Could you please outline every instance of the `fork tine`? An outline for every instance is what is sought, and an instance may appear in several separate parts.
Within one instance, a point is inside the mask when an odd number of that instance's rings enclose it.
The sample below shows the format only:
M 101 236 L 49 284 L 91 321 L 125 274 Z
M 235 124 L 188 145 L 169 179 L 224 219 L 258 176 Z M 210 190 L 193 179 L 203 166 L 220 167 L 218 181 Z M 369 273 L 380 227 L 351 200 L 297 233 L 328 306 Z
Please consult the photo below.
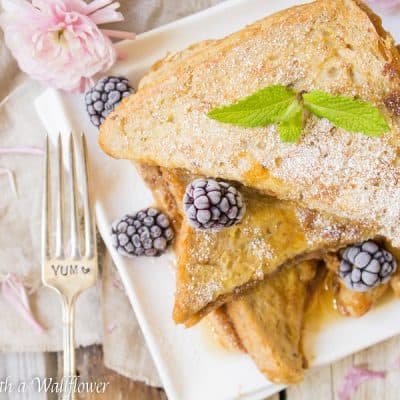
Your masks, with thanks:
M 77 212 L 77 205 L 76 182 L 76 171 L 75 148 L 74 141 L 72 133 L 70 134 L 69 141 L 68 156 L 71 175 L 70 178 L 70 211 L 71 209 L 70 217 L 71 221 L 70 228 L 70 233 L 71 255 L 72 258 L 77 258 L 80 256 L 79 245 L 78 221 Z
M 88 185 L 88 158 L 86 137 L 85 137 L 84 133 L 81 133 L 82 164 L 82 187 L 83 205 L 84 213 L 85 235 L 85 256 L 89 258 L 94 256 L 94 252 L 96 247 L 95 244 L 94 230 L 93 228 L 94 222 L 92 216 L 90 205 L 90 197 Z
M 42 199 L 42 236 L 41 240 L 42 248 L 42 259 L 45 260 L 49 258 L 50 254 L 50 207 L 49 209 L 50 201 L 50 188 L 49 184 L 50 178 L 49 152 L 49 141 L 47 133 L 46 135 L 45 144 L 44 167 L 44 181 Z
M 57 166 L 56 189 L 57 196 L 56 213 L 56 257 L 60 258 L 64 256 L 64 235 L 63 231 L 64 227 L 64 198 L 63 175 L 64 171 L 63 162 L 63 156 L 61 135 L 59 133 L 57 141 Z

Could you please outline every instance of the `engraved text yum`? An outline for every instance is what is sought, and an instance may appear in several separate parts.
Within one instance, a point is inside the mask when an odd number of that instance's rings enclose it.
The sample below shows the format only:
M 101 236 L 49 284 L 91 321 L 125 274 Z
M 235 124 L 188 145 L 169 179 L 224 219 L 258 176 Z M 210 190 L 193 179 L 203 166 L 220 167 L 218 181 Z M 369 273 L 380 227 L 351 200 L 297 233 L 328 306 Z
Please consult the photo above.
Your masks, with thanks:
M 83 266 L 73 265 L 51 265 L 51 267 L 53 271 L 55 276 L 62 275 L 62 276 L 75 275 L 81 272 L 85 274 L 89 273 L 91 268 L 87 268 Z

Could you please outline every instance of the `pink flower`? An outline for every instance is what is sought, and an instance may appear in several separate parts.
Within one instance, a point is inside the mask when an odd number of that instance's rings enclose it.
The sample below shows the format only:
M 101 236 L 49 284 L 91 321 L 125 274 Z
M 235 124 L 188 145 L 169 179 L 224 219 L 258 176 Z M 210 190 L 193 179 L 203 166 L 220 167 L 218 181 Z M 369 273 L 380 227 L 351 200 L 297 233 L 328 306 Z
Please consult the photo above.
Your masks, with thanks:
M 367 3 L 372 6 L 376 6 L 383 11 L 388 12 L 400 11 L 400 0 L 367 0 Z
M 107 30 L 103 31 L 96 25 L 123 20 L 122 14 L 116 11 L 120 5 L 112 0 L 95 0 L 87 3 L 82 0 L 1 0 L 4 11 L 0 16 L 0 26 L 4 29 L 6 43 L 22 70 L 35 79 L 41 81 L 50 86 L 68 91 L 84 91 L 92 82 L 93 76 L 110 68 L 116 60 L 116 51 L 108 36 L 114 36 L 120 38 L 134 38 L 133 34 L 123 32 Z

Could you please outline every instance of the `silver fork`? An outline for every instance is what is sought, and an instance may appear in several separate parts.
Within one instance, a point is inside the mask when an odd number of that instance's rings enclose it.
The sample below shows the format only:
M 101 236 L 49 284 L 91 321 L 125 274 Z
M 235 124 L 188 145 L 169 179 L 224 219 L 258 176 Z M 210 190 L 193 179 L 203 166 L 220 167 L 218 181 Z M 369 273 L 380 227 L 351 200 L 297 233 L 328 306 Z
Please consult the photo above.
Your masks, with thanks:
M 83 133 L 80 138 L 80 146 L 76 146 L 72 134 L 70 134 L 66 158 L 69 166 L 69 181 L 66 189 L 64 183 L 66 172 L 64 168 L 62 142 L 59 134 L 56 147 L 55 206 L 55 215 L 52 219 L 51 184 L 49 141 L 47 136 L 44 163 L 44 181 L 42 211 L 42 280 L 45 285 L 57 291 L 61 297 L 63 309 L 63 348 L 64 352 L 63 369 L 63 400 L 70 400 L 76 398 L 71 384 L 66 384 L 77 379 L 75 365 L 74 314 L 75 302 L 80 293 L 96 283 L 98 270 L 95 227 L 89 195 L 88 182 L 88 161 L 86 140 Z M 70 211 L 69 216 L 70 221 L 69 250 L 64 243 L 64 235 L 66 218 L 64 193 L 68 194 Z M 84 225 L 84 247 L 81 243 L 81 232 L 78 215 L 78 198 L 81 193 Z M 77 188 L 77 173 L 79 166 L 80 173 L 79 191 Z M 55 231 L 52 235 L 52 223 L 55 219 Z M 75 158 L 75 153 L 79 153 L 79 161 Z

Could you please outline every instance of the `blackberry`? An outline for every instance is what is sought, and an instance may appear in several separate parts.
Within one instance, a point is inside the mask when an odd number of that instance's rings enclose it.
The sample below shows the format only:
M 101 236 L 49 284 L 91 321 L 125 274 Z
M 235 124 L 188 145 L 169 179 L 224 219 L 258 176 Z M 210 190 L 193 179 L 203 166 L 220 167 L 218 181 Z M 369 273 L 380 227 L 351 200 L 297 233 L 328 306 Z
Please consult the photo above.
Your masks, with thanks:
M 113 224 L 111 233 L 114 246 L 120 254 L 130 257 L 139 256 L 159 256 L 164 253 L 168 246 L 172 241 L 174 237 L 174 232 L 171 226 L 170 220 L 167 215 L 154 208 L 148 208 L 131 215 L 127 215 L 117 221 Z
M 105 119 L 114 109 L 116 105 L 120 103 L 123 98 L 130 95 L 133 91 L 133 90 L 129 83 L 128 79 L 122 77 L 108 76 L 100 79 L 90 90 L 86 92 L 85 98 L 86 108 L 92 123 L 98 128 L 103 123 Z
M 245 210 L 245 206 L 242 196 L 235 187 L 225 182 L 219 181 L 212 179 L 196 179 L 187 186 L 184 197 L 184 208 L 187 219 L 190 225 L 195 228 L 201 230 L 212 229 L 217 230 L 231 226 L 240 222 L 244 216 Z
M 388 282 L 397 268 L 397 264 L 392 254 L 387 251 L 374 241 L 369 240 L 361 243 L 350 246 L 346 248 L 342 256 L 339 269 L 339 275 L 347 287 L 352 290 L 359 292 L 365 292 L 381 284 Z

